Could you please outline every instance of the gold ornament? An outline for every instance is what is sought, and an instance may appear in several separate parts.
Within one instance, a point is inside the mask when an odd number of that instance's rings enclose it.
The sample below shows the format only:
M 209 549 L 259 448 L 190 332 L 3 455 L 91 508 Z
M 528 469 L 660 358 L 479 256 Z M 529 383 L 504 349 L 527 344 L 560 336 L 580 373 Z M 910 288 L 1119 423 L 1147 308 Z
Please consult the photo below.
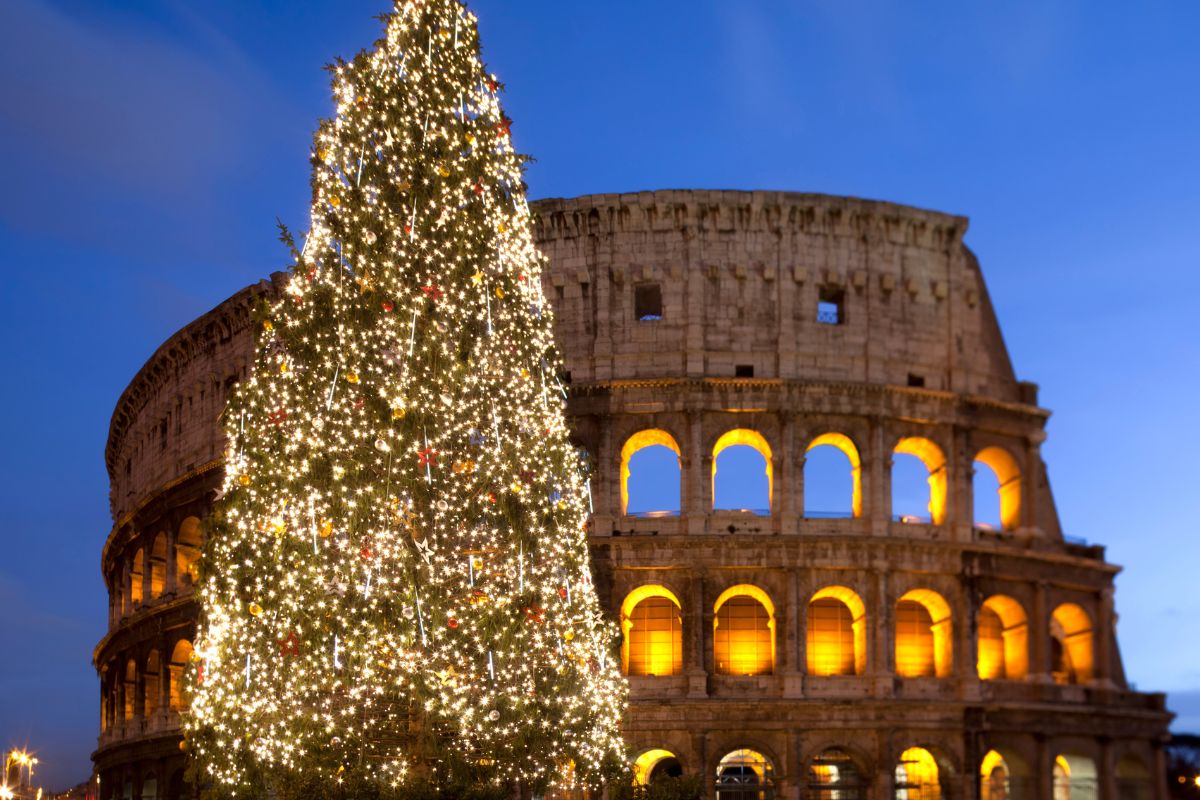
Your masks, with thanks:
M 265 320 L 262 324 L 264 330 L 268 332 L 273 331 L 273 323 L 269 320 Z
M 457 461 L 452 464 L 452 469 L 455 474 L 470 474 L 474 472 L 476 465 L 474 461 L 470 460 L 465 460 L 463 461 Z
M 288 362 L 284 361 L 280 363 L 279 369 L 281 374 L 287 374 L 290 369 Z
M 335 195 L 330 198 L 329 202 L 332 206 L 336 207 L 340 206 L 340 198 Z
M 237 479 L 239 484 L 243 486 L 247 486 L 251 483 L 251 479 L 249 475 L 244 473 L 239 475 Z
M 504 290 L 500 287 L 496 287 L 494 294 L 499 299 L 504 297 Z
M 447 167 L 443 166 L 439 166 L 438 172 L 440 176 L 444 178 L 450 176 L 450 171 Z
M 523 379 L 528 379 L 530 376 L 530 371 L 526 368 L 521 368 L 520 374 Z
M 472 284 L 477 286 L 481 284 L 485 274 L 481 271 L 476 271 L 471 277 Z
M 263 613 L 263 609 L 261 605 L 256 602 L 251 602 L 248 609 L 251 616 L 256 617 L 260 617 Z
M 497 231 L 502 234 L 506 232 L 507 228 L 504 222 L 500 222 L 497 226 Z
M 333 526 L 332 521 L 323 518 L 319 531 L 320 538 L 328 538 L 333 533 Z
M 475 142 L 475 135 L 468 133 L 465 137 L 466 142 L 472 146 Z
M 402 406 L 394 406 L 392 409 L 392 417 L 394 420 L 398 420 L 402 419 L 406 416 L 407 410 Z
M 562 635 L 566 641 L 572 641 L 575 635 L 573 631 L 568 630 Z
M 359 384 L 359 377 L 357 373 L 352 371 L 346 373 L 345 377 L 346 381 L 352 384 Z

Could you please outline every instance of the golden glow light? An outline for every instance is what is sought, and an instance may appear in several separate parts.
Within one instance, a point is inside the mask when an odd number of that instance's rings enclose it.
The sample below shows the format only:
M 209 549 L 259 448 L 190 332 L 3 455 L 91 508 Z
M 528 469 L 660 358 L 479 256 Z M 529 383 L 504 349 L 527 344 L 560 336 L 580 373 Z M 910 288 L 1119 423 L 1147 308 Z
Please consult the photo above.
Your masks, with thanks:
M 314 136 L 311 224 L 281 298 L 263 312 L 253 370 L 232 393 L 224 418 L 228 440 L 223 496 L 210 523 L 200 576 L 201 624 L 190 656 L 187 741 L 205 779 L 227 793 L 255 794 L 252 775 L 339 783 L 354 777 L 397 785 L 414 777 L 438 779 L 451 769 L 494 784 L 589 783 L 624 754 L 619 730 L 627 689 L 616 653 L 617 629 L 603 614 L 591 581 L 586 528 L 591 496 L 581 458 L 569 441 L 550 308 L 540 288 L 544 259 L 534 246 L 519 154 L 514 152 L 496 81 L 482 66 L 475 18 L 456 0 L 398 2 L 375 49 L 332 68 L 336 113 Z

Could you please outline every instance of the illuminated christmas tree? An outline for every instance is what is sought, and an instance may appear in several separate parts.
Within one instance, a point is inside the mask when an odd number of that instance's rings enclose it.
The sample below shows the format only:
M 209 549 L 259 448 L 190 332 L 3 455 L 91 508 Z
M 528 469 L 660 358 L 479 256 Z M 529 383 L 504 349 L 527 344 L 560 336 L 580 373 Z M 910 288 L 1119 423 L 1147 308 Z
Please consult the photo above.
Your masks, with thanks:
M 569 442 L 549 307 L 539 285 L 544 260 L 533 244 L 520 156 L 513 151 L 495 80 L 482 65 L 475 17 L 455 0 L 398 3 L 375 49 L 332 67 L 336 113 L 314 136 L 311 224 L 282 297 L 263 312 L 254 367 L 225 410 L 228 444 L 223 492 L 209 529 L 201 587 L 202 613 L 187 733 L 198 779 L 222 794 L 319 794 L 323 787 L 370 787 L 372 792 L 423 784 L 533 789 L 598 780 L 624 757 L 618 729 L 627 690 L 611 651 L 618 632 L 603 618 L 591 581 L 585 529 L 591 497 L 580 456 Z

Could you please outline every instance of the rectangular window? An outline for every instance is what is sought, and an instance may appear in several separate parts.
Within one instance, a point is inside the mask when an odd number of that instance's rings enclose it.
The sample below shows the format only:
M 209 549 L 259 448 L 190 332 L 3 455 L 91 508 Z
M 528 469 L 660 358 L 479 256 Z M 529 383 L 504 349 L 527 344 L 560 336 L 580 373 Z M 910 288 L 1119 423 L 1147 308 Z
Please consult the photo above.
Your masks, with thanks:
M 744 378 L 754 378 L 754 365 L 735 365 L 735 377 Z
M 817 314 L 817 322 L 823 324 L 840 325 L 845 323 L 845 311 L 844 304 L 845 294 L 842 289 L 831 287 L 821 287 L 819 291 Z
M 662 319 L 662 300 L 661 289 L 658 284 L 642 284 L 634 287 L 634 310 L 635 318 L 639 321 L 656 321 Z
M 910 387 L 914 387 L 921 388 L 925 387 L 925 380 L 923 376 L 912 373 L 908 373 L 907 380 L 907 385 Z

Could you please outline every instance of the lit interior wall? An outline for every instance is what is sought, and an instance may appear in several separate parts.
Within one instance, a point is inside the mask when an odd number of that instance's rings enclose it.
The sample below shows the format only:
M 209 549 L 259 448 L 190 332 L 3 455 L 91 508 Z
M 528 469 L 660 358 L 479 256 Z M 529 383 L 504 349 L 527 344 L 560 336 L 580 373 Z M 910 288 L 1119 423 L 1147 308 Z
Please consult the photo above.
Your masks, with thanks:
M 1097 800 L 1097 775 L 1094 763 L 1090 758 L 1072 754 L 1061 754 L 1056 756 L 1053 771 L 1053 790 L 1054 800 Z
M 941 794 L 938 765 L 930 752 L 921 747 L 912 747 L 902 753 L 895 769 L 895 800 L 939 800 Z
M 153 650 L 147 658 L 143 681 L 143 703 L 144 713 L 147 718 L 151 717 L 157 710 L 160 690 L 160 658 L 157 650 Z
M 1028 625 L 1024 609 L 1015 599 L 1004 595 L 995 595 L 985 600 L 980 610 L 977 623 L 978 653 L 977 667 L 979 678 L 986 680 L 1002 679 L 1017 680 L 1025 678 L 1028 671 Z
M 812 800 L 858 800 L 861 781 L 858 770 L 853 761 L 845 751 L 838 748 L 829 748 L 816 756 L 809 767 L 809 792 L 807 796 Z
M 737 445 L 744 445 L 750 447 L 756 451 L 763 457 L 765 464 L 765 470 L 768 492 L 768 503 L 770 508 L 774 509 L 773 498 L 773 475 L 772 452 L 768 443 L 762 435 L 756 431 L 748 429 L 735 429 L 727 432 L 720 437 L 714 445 L 712 453 L 712 495 L 715 501 L 716 496 L 718 457 L 726 448 Z
M 1006 800 L 1009 796 L 1009 770 L 1003 757 L 997 750 L 990 750 L 983 758 L 980 768 L 980 800 Z
M 865 607 L 860 597 L 851 589 L 841 586 L 830 586 L 817 591 L 811 599 L 808 610 L 806 641 L 807 667 L 809 674 L 826 676 L 861 674 L 865 672 L 866 645 L 866 630 Z
M 184 673 L 193 654 L 192 644 L 186 640 L 180 640 L 173 649 L 169 669 L 170 685 L 169 689 L 170 699 L 170 707 L 172 711 L 178 712 L 187 708 L 187 703 L 181 691 Z
M 851 504 L 853 517 L 858 518 L 862 516 L 862 468 L 860 455 L 852 440 L 843 434 L 831 432 L 820 435 L 812 440 L 806 449 L 806 453 L 818 447 L 825 446 L 831 446 L 842 452 L 850 462 L 852 482 L 852 493 Z
M 144 548 L 138 548 L 134 554 L 130 568 L 130 595 L 132 603 L 136 607 L 143 602 L 144 555 Z
M 1021 526 L 1021 474 L 1016 461 L 1008 451 L 1000 447 L 993 446 L 982 450 L 975 456 L 975 461 L 984 464 L 993 471 L 999 482 L 1000 515 L 1002 527 L 1008 531 L 1015 530 Z
M 722 758 L 718 765 L 716 778 L 717 800 L 770 800 L 773 781 L 773 764 L 764 755 L 754 750 L 740 749 L 729 753 Z
M 667 432 L 659 429 L 648 429 L 636 433 L 629 438 L 622 447 L 620 459 L 621 463 L 620 470 L 621 514 L 628 514 L 629 498 L 628 486 L 631 473 L 630 460 L 635 453 L 647 447 L 657 445 L 666 447 L 675 453 L 677 457 L 681 459 L 681 449 L 675 439 Z
M 677 676 L 682 672 L 682 632 L 681 605 L 673 593 L 660 585 L 646 585 L 633 590 L 624 600 L 621 611 L 621 623 L 623 634 L 622 660 L 626 675 Z
M 897 601 L 895 619 L 895 652 L 896 674 L 903 677 L 948 676 L 952 671 L 952 624 L 950 607 L 941 595 L 931 590 L 917 589 L 906 593 Z
M 177 580 L 181 586 L 189 583 L 194 583 L 198 578 L 196 567 L 200 554 L 202 545 L 201 524 L 199 519 L 195 517 L 188 517 L 183 520 L 178 531 L 176 549 L 176 560 Z
M 775 611 L 773 603 L 763 590 L 753 585 L 743 584 L 726 589 L 714 604 L 714 660 L 717 673 L 727 675 L 768 675 L 773 673 L 775 660 Z
M 661 761 L 676 757 L 673 753 L 664 749 L 651 749 L 640 754 L 634 762 L 634 777 L 637 784 L 646 786 L 654 769 Z
M 151 549 L 150 567 L 151 573 L 151 598 L 159 598 L 165 590 L 166 582 L 167 551 L 166 536 L 160 533 L 154 538 Z
M 948 483 L 946 461 L 942 451 L 934 442 L 922 437 L 904 437 L 897 443 L 894 452 L 914 456 L 920 460 L 928 472 L 929 496 L 928 507 L 933 524 L 943 524 L 946 512 Z
M 1079 605 L 1072 603 L 1064 603 L 1055 608 L 1051 622 L 1051 633 L 1061 644 L 1065 658 L 1061 665 L 1055 665 L 1055 678 L 1061 682 L 1082 684 L 1092 681 L 1094 673 L 1094 635 L 1090 617 Z

